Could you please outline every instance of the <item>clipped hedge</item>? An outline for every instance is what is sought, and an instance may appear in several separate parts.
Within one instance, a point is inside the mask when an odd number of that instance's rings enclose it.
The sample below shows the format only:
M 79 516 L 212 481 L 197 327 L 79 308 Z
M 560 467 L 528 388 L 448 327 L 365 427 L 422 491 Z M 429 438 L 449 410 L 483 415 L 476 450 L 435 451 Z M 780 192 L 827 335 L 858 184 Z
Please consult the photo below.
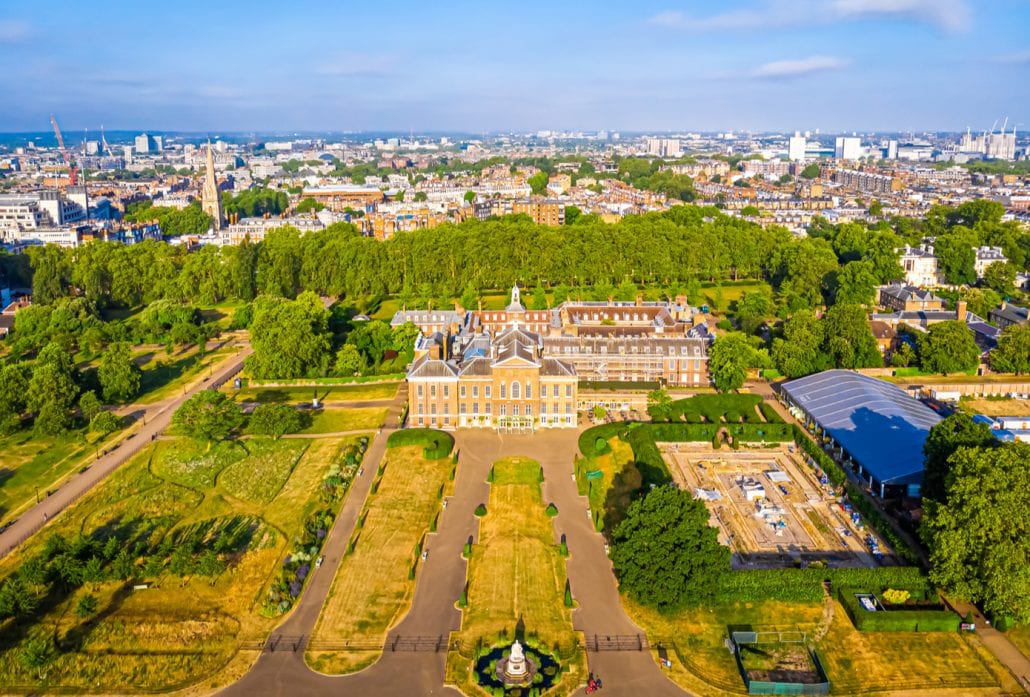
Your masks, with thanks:
M 863 608 L 855 594 L 862 593 L 871 593 L 885 606 L 879 587 L 875 592 L 845 585 L 837 586 L 837 596 L 855 627 L 860 631 L 913 632 L 951 632 L 960 630 L 961 619 L 957 614 L 945 608 L 935 608 L 904 610 L 869 611 Z
M 757 423 L 761 421 L 754 407 L 762 402 L 761 396 L 752 394 L 700 394 L 689 398 L 673 401 L 663 405 L 651 405 L 648 410 L 654 421 L 700 423 L 702 416 L 708 423 L 719 424 L 724 417 L 727 423 L 738 423 L 742 418 L 749 423 Z
M 783 423 L 783 419 L 772 405 L 765 401 L 763 401 L 759 404 L 759 408 L 766 421 L 770 423 Z
M 802 569 L 771 569 L 737 570 L 723 575 L 715 599 L 719 603 L 771 601 L 811 603 L 819 603 L 824 596 L 823 583 L 828 581 L 833 589 L 859 587 L 880 589 L 893 588 L 911 589 L 915 595 L 927 596 L 934 592 L 928 579 L 919 567 L 908 567 L 846 568 L 840 569 L 809 567 Z
M 626 424 L 622 423 L 609 423 L 592 427 L 582 432 L 578 439 L 578 446 L 581 453 L 586 457 L 593 457 L 605 454 L 610 451 L 610 446 L 606 442 L 627 428 Z M 602 440 L 604 443 L 604 450 L 599 450 L 597 446 Z
M 454 439 L 452 435 L 446 432 L 432 429 L 419 428 L 401 430 L 391 433 L 387 441 L 387 447 L 391 448 L 415 445 L 424 446 L 423 457 L 430 460 L 441 459 L 450 455 L 454 445 Z

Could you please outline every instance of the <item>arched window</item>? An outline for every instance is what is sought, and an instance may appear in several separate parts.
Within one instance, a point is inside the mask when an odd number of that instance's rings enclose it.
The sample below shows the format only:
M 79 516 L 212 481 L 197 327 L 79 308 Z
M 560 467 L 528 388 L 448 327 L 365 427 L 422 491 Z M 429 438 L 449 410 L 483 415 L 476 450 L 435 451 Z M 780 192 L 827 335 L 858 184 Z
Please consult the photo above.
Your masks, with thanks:
M 511 386 L 511 399 L 520 399 L 520 384 L 517 382 L 513 382 Z

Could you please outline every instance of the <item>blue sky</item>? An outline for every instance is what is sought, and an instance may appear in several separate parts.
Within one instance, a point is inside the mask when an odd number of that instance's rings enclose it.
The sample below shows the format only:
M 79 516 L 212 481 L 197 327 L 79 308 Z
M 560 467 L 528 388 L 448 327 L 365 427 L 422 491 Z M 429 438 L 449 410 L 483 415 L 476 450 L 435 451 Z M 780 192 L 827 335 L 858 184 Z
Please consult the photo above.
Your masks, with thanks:
M 67 129 L 92 128 L 211 131 L 280 130 L 459 130 L 470 131 L 563 129 L 668 130 L 937 130 L 984 129 L 1003 116 L 1030 129 L 1030 0 L 740 0 L 734 3 L 673 0 L 566 2 L 379 2 L 183 0 L 171 3 L 128 1 L 4 0 L 0 6 L 0 131 L 45 130 L 52 111 Z

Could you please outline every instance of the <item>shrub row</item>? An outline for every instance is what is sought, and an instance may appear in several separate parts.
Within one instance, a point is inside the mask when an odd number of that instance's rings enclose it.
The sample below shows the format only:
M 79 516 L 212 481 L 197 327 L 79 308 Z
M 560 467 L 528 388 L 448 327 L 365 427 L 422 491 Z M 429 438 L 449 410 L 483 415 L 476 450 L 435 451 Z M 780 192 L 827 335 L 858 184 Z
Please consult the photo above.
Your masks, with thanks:
M 624 423 L 609 423 L 592 427 L 582 432 L 579 437 L 578 444 L 581 453 L 587 457 L 593 457 L 605 454 L 611 450 L 607 442 L 611 438 L 617 435 L 627 427 Z M 600 442 L 604 442 L 604 447 L 600 448 Z
M 779 414 L 773 406 L 767 402 L 763 401 L 759 404 L 759 408 L 766 421 L 770 423 L 783 423 L 783 420 Z
M 916 567 L 891 567 L 836 569 L 809 567 L 802 569 L 776 569 L 736 570 L 723 575 L 715 600 L 721 603 L 771 601 L 818 603 L 823 597 L 823 582 L 829 581 L 832 588 L 851 587 L 875 588 L 879 590 L 889 588 L 904 588 L 913 590 L 913 595 L 920 594 L 924 596 L 931 592 L 931 585 L 922 570 Z
M 414 445 L 424 445 L 423 457 L 430 460 L 443 458 L 449 456 L 454 446 L 454 439 L 452 435 L 446 432 L 432 429 L 416 428 L 396 431 L 390 434 L 386 447 L 391 448 Z
M 651 405 L 648 410 L 654 421 L 702 423 L 702 416 L 708 423 L 720 423 L 724 417 L 727 423 L 739 423 L 742 418 L 749 423 L 760 423 L 761 419 L 755 411 L 755 406 L 763 401 L 759 395 L 747 394 L 701 394 L 689 398 L 673 401 L 663 405 Z
M 860 631 L 932 632 L 945 632 L 956 631 L 960 628 L 961 618 L 953 612 L 945 608 L 939 609 L 928 609 L 869 611 L 862 607 L 855 593 L 871 592 L 854 587 L 842 585 L 837 587 L 837 596 L 855 627 Z M 881 603 L 885 604 L 878 591 L 873 593 Z

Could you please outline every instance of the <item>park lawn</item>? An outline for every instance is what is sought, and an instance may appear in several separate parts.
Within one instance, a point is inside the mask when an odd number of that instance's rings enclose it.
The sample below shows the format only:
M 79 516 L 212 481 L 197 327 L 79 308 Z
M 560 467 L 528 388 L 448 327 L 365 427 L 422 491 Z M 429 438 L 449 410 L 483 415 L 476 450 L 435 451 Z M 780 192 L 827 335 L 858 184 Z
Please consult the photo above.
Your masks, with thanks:
M 342 449 L 356 438 L 295 441 L 247 440 L 248 454 L 238 455 L 239 444 L 215 444 L 210 458 L 201 457 L 204 449 L 184 439 L 158 441 L 139 453 L 49 525 L 47 529 L 0 562 L 0 577 L 4 577 L 42 549 L 45 540 L 55 532 L 71 540 L 76 534 L 117 534 L 126 548 L 139 542 L 152 549 L 163 537 L 202 536 L 205 541 L 226 534 L 238 534 L 224 557 L 230 566 L 217 577 L 175 576 L 166 571 L 151 577 L 140 571 L 140 580 L 150 585 L 146 591 L 133 591 L 131 582 L 109 581 L 84 585 L 66 595 L 58 593 L 41 606 L 41 614 L 28 624 L 0 623 L 0 685 L 23 688 L 14 691 L 39 691 L 39 680 L 20 663 L 21 649 L 30 632 L 52 633 L 63 648 L 50 671 L 49 685 L 63 690 L 121 693 L 168 691 L 201 681 L 222 681 L 223 668 L 236 656 L 240 642 L 262 641 L 278 620 L 260 613 L 263 593 L 281 561 L 288 541 L 299 535 L 307 516 L 319 505 L 319 484 Z M 221 481 L 236 465 L 255 474 L 255 481 L 274 483 L 255 487 L 249 501 L 224 494 Z M 79 598 L 90 592 L 98 597 L 100 613 L 87 623 L 78 619 L 73 610 Z M 279 476 L 281 461 L 291 468 L 285 486 L 260 473 L 264 467 Z
M 634 458 L 631 446 L 616 436 L 608 441 L 611 452 L 595 457 L 577 459 L 576 474 L 579 495 L 587 495 L 595 523 L 604 516 L 607 497 L 616 475 L 623 470 L 626 464 L 633 462 Z M 590 479 L 585 475 L 591 471 L 601 471 L 602 477 L 595 479 Z
M 89 442 L 83 442 L 83 430 L 77 430 L 58 436 L 37 436 L 29 429 L 24 429 L 8 436 L 0 437 L 0 522 L 15 518 L 29 506 L 35 504 L 37 488 L 40 496 L 45 496 L 47 490 L 57 489 L 61 480 L 94 461 L 96 450 L 105 448 L 108 443 L 120 438 L 120 431 L 99 440 L 95 434 L 84 434 Z
M 365 430 L 375 430 L 382 426 L 388 412 L 388 408 L 336 408 L 330 407 L 313 412 L 311 425 L 304 429 L 302 433 L 313 434 L 318 434 Z
M 818 652 L 834 692 L 849 694 L 879 690 L 901 690 L 906 689 L 930 691 L 948 689 L 981 690 L 985 693 L 997 693 L 999 686 L 998 676 L 1005 671 L 991 657 L 973 647 L 973 640 L 958 633 L 940 632 L 909 633 L 905 632 L 860 632 L 855 629 L 840 604 L 835 602 L 834 617 L 827 635 L 818 645 Z
M 218 485 L 222 490 L 239 499 L 256 503 L 269 502 L 280 492 L 290 477 L 294 467 L 307 448 L 307 442 L 298 440 L 286 440 L 251 439 L 240 442 L 240 447 L 246 451 L 246 457 L 227 466 L 218 478 Z
M 727 625 L 747 625 L 768 629 L 774 626 L 781 629 L 814 632 L 821 616 L 822 606 L 818 604 L 806 604 L 770 602 L 740 603 L 709 608 L 699 608 L 684 610 L 672 615 L 664 615 L 623 595 L 622 602 L 630 618 L 644 630 L 657 657 L 657 646 L 663 646 L 673 664 L 666 672 L 674 682 L 691 692 L 701 695 L 721 695 L 747 692 L 733 656 L 726 648 Z
M 143 371 L 140 386 L 141 391 L 135 402 L 142 404 L 151 404 L 179 393 L 199 376 L 233 353 L 234 349 L 227 347 L 217 349 L 200 356 L 196 346 L 191 346 L 170 356 L 163 351 L 149 352 L 139 357 L 139 364 Z
M 392 400 L 396 395 L 400 382 L 391 382 L 322 387 L 318 386 L 299 388 L 295 387 L 285 388 L 278 387 L 234 389 L 229 381 L 220 390 L 230 395 L 238 402 L 279 403 L 298 403 L 311 404 L 313 397 L 317 395 L 320 402 L 363 401 L 381 401 Z
M 1025 625 L 1021 625 L 1008 630 L 1005 634 L 1013 644 L 1017 646 L 1024 655 L 1030 656 L 1030 626 Z
M 582 655 L 576 648 L 578 635 L 573 629 L 570 608 L 565 607 L 566 570 L 556 542 L 552 519 L 546 513 L 540 485 L 540 463 L 526 458 L 509 458 L 495 462 L 486 515 L 481 518 L 478 541 L 473 547 L 467 570 L 468 580 L 467 606 L 463 611 L 461 630 L 451 637 L 461 646 L 447 662 L 447 682 L 455 684 L 466 694 L 480 694 L 471 670 L 477 644 L 492 645 L 502 637 L 509 643 L 515 638 L 516 622 L 524 622 L 526 639 L 549 647 L 560 646 L 559 662 L 571 670 L 563 676 L 561 683 L 567 687 L 581 683 L 584 668 Z
M 992 417 L 1003 416 L 1025 416 L 1030 415 L 1030 401 L 1007 398 L 1003 399 L 962 398 L 959 402 L 960 409 L 970 414 L 981 414 Z
M 440 491 L 448 486 L 452 464 L 449 458 L 429 461 L 422 458 L 422 446 L 405 446 L 387 450 L 385 465 L 376 493 L 371 493 L 361 514 L 365 524 L 359 524 L 351 541 L 353 548 L 342 560 L 323 608 L 307 654 L 308 664 L 317 671 L 328 673 L 353 672 L 373 663 L 380 655 L 388 631 L 401 617 L 411 602 L 415 581 L 408 576 L 417 558 L 415 547 L 424 537 L 441 506 Z M 370 471 L 364 476 L 378 476 Z
M 772 293 L 771 287 L 766 282 L 757 281 L 748 283 L 733 283 L 721 286 L 722 304 L 716 302 L 718 295 L 715 284 L 703 283 L 701 293 L 703 302 L 713 309 L 718 307 L 724 310 L 729 307 L 730 303 L 738 301 L 745 293 L 763 291 L 771 297 Z

